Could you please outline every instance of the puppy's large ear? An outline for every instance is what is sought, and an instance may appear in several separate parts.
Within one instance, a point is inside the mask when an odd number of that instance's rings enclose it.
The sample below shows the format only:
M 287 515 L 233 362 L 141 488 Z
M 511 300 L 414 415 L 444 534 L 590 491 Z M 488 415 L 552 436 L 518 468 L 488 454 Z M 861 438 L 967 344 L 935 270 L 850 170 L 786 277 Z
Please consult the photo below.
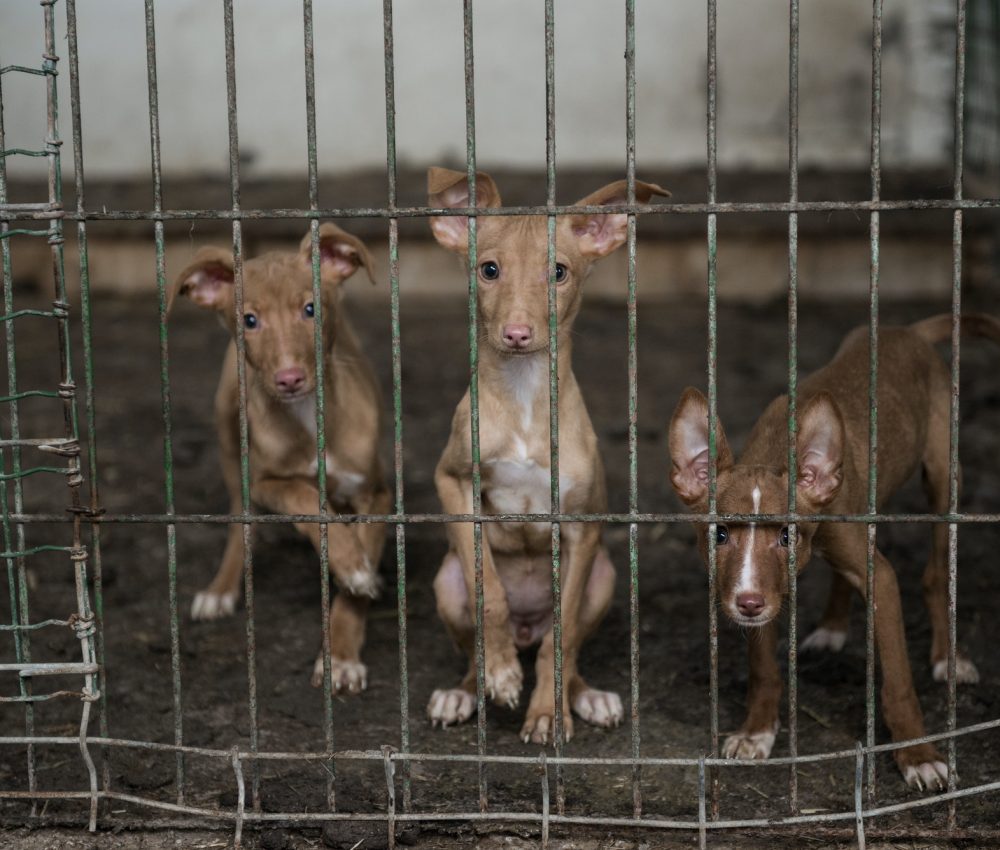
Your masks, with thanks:
M 365 268 L 370 281 L 375 285 L 374 263 L 364 243 L 357 237 L 328 222 L 321 225 L 319 229 L 319 248 L 321 279 L 324 283 L 339 283 L 352 275 L 361 267 Z M 300 256 L 308 268 L 312 269 L 312 235 L 308 232 L 300 244 Z
M 232 254 L 223 249 L 215 247 L 204 247 L 197 252 L 193 261 L 178 276 L 170 293 L 167 306 L 168 312 L 177 295 L 185 295 L 201 307 L 221 310 L 229 304 L 233 296 L 234 288 L 234 271 Z
M 682 394 L 669 425 L 668 442 L 672 466 L 670 476 L 671 483 L 680 498 L 691 508 L 704 508 L 707 504 L 709 477 L 709 435 L 708 400 L 696 389 L 689 387 Z M 716 421 L 717 468 L 719 472 L 733 465 L 733 458 L 721 422 Z
M 428 195 L 430 208 L 469 208 L 470 191 L 466 173 L 432 166 L 428 171 Z M 442 246 L 451 251 L 464 254 L 468 252 L 468 218 L 464 216 L 438 216 L 430 218 L 430 225 L 436 239 Z M 476 208 L 496 208 L 501 206 L 500 194 L 493 179 L 486 172 L 476 172 Z
M 838 493 L 843 481 L 842 461 L 846 436 L 842 416 L 833 398 L 825 391 L 810 398 L 799 415 L 799 431 L 797 439 L 797 489 L 800 496 L 816 507 L 822 507 L 830 503 Z
M 624 243 L 627 236 L 627 215 L 623 213 L 613 214 L 581 214 L 573 216 L 571 220 L 572 231 L 576 237 L 581 253 L 595 259 L 608 255 Z M 600 189 L 577 202 L 580 206 L 600 206 L 626 204 L 627 182 L 621 179 Z M 635 196 L 637 203 L 648 204 L 654 195 L 669 197 L 670 192 L 655 184 L 635 181 Z

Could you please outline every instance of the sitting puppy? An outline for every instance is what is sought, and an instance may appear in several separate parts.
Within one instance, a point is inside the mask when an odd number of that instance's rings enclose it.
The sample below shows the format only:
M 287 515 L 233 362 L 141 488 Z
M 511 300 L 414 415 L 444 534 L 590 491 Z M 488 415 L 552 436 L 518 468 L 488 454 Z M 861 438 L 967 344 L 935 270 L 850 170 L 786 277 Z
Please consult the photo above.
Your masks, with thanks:
M 380 394 L 376 379 L 351 328 L 341 300 L 340 284 L 363 265 L 373 283 L 372 261 L 362 242 L 329 222 L 320 228 L 319 244 L 322 293 L 326 490 L 321 496 L 317 487 L 316 370 L 311 235 L 304 237 L 298 252 L 271 252 L 244 263 L 243 316 L 236 316 L 233 254 L 215 247 L 203 248 L 177 278 L 173 295 L 182 295 L 215 312 L 235 337 L 237 319 L 243 324 L 246 352 L 246 383 L 251 500 L 269 512 L 293 514 L 318 514 L 321 501 L 351 513 L 386 513 L 392 503 L 377 450 L 381 423 Z M 329 627 L 333 691 L 359 692 L 367 686 L 367 671 L 360 658 L 369 601 L 378 593 L 377 568 L 385 541 L 382 524 L 332 524 L 328 525 L 329 565 L 341 589 L 332 603 Z M 223 473 L 234 514 L 242 513 L 236 340 L 227 350 L 215 403 Z M 195 597 L 191 611 L 193 619 L 213 619 L 232 614 L 239 597 L 244 557 L 243 526 L 231 523 L 221 565 L 211 584 Z M 320 550 L 320 525 L 296 522 L 296 527 Z M 323 664 L 322 652 L 315 663 L 312 684 L 322 684 Z
M 547 221 L 544 216 L 483 217 L 478 219 L 479 402 L 482 507 L 485 513 L 547 513 L 551 507 L 550 461 Z M 498 704 L 516 706 L 523 683 L 517 651 L 541 642 L 536 665 L 537 682 L 521 733 L 522 740 L 545 744 L 555 735 L 555 714 L 551 528 L 548 523 L 484 523 L 482 548 L 486 693 Z M 626 239 L 626 214 L 591 214 L 559 217 L 556 227 L 560 509 L 567 513 L 595 514 L 606 511 L 605 477 L 594 432 L 571 366 L 572 326 L 580 305 L 582 284 L 593 262 L 617 249 Z M 621 723 L 624 708 L 617 694 L 590 689 L 576 670 L 581 645 L 603 619 L 611 600 L 615 571 L 601 540 L 601 525 L 594 523 L 561 523 L 563 666 L 565 687 L 562 709 L 564 736 L 568 741 L 573 730 L 570 708 L 586 721 L 606 728 Z M 450 725 L 468 720 L 476 706 L 475 617 L 475 564 L 473 524 L 448 524 L 450 547 L 434 582 L 438 611 L 450 634 L 469 659 L 469 672 L 459 686 L 434 691 L 427 710 L 433 724 Z M 437 466 L 435 482 L 445 512 L 455 514 L 472 514 L 471 402 L 468 392 L 455 410 L 449 442 Z M 466 174 L 433 167 L 428 176 L 431 208 L 462 208 L 469 204 Z M 465 216 L 431 218 L 433 234 L 443 247 L 467 259 L 468 225 Z M 625 203 L 625 182 L 620 180 L 579 201 L 583 206 Z M 478 206 L 500 207 L 500 195 L 494 182 L 486 173 L 477 176 Z M 658 186 L 636 182 L 635 194 L 640 203 L 667 193 Z
M 839 595 L 849 584 L 864 597 L 867 584 L 867 525 L 859 523 L 822 522 L 823 514 L 865 514 L 868 506 L 869 400 L 868 394 L 869 342 L 867 326 L 850 333 L 831 363 L 798 384 L 797 513 L 817 518 L 796 524 L 796 569 L 803 570 L 814 552 L 828 560 L 839 575 L 821 632 L 806 643 L 841 648 L 846 630 L 846 605 Z M 878 400 L 877 506 L 878 511 L 920 466 L 933 512 L 949 511 L 950 374 L 932 345 L 951 339 L 951 315 L 940 315 L 906 327 L 882 327 L 879 337 Z M 723 610 L 736 623 L 759 631 L 748 643 L 750 668 L 747 716 L 740 730 L 724 742 L 725 757 L 768 758 L 779 726 L 780 675 L 775 660 L 777 617 L 788 589 L 789 528 L 778 523 L 717 524 L 716 543 L 719 597 Z M 783 395 L 772 402 L 755 425 L 740 460 L 735 463 L 720 422 L 717 427 L 717 509 L 719 514 L 782 514 L 788 512 L 788 399 Z M 922 737 L 925 729 L 906 650 L 899 591 L 892 565 L 876 550 L 874 581 L 875 636 L 881 665 L 883 716 L 895 742 Z M 682 500 L 697 513 L 707 512 L 709 475 L 708 404 L 701 392 L 689 387 L 680 399 L 668 429 L 672 485 Z M 933 633 L 931 660 L 936 680 L 945 678 L 949 645 L 947 622 L 948 528 L 943 524 L 934 525 L 932 553 L 923 580 Z M 945 788 L 948 772 L 941 754 L 931 743 L 893 750 L 898 767 L 910 787 Z M 962 332 L 1000 341 L 1000 322 L 986 315 L 962 316 Z M 957 681 L 976 682 L 979 676 L 972 662 L 958 655 Z M 700 552 L 707 562 L 706 526 L 698 523 Z

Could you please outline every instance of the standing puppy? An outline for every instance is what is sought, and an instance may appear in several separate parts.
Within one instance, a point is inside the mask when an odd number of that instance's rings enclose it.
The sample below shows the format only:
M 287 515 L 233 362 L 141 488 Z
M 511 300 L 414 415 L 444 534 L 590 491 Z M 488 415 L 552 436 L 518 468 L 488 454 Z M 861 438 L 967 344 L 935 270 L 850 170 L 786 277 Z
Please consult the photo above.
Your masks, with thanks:
M 866 326 L 850 333 L 831 363 L 800 383 L 796 452 L 798 513 L 817 517 L 797 524 L 796 567 L 801 572 L 815 552 L 829 561 L 838 575 L 822 628 L 806 643 L 840 649 L 846 629 L 847 605 L 842 592 L 849 585 L 866 594 L 867 526 L 856 523 L 821 523 L 823 514 L 864 514 L 868 507 L 869 406 L 868 401 L 869 340 Z M 920 466 L 932 511 L 947 513 L 949 501 L 950 374 L 932 345 L 951 338 L 951 315 L 940 315 L 906 327 L 883 327 L 879 335 L 877 511 Z M 740 730 L 724 742 L 725 757 L 768 758 L 779 726 L 780 674 L 775 660 L 776 618 L 788 589 L 789 528 L 780 524 L 754 523 L 716 525 L 718 591 L 724 612 L 736 623 L 759 630 L 748 642 L 750 669 L 747 716 Z M 735 464 L 720 423 L 717 428 L 717 507 L 719 514 L 784 514 L 788 509 L 787 395 L 772 402 L 754 427 L 739 462 Z M 876 550 L 874 581 L 875 636 L 881 665 L 883 716 L 895 742 L 921 737 L 926 733 L 906 651 L 899 591 L 892 565 Z M 671 483 L 682 500 L 697 513 L 708 512 L 708 401 L 696 389 L 685 390 L 670 424 Z M 924 575 L 925 598 L 933 632 L 931 658 L 935 679 L 945 679 L 949 642 L 947 627 L 947 526 L 934 525 L 932 554 Z M 922 744 L 893 751 L 908 786 L 944 788 L 948 769 L 936 746 Z M 985 315 L 962 316 L 962 332 L 1000 341 L 1000 322 Z M 959 683 L 979 680 L 973 663 L 959 655 L 956 673 Z M 698 524 L 700 552 L 707 562 L 707 525 Z
M 484 513 L 548 513 L 550 506 L 547 222 L 545 216 L 479 217 L 477 233 L 481 492 Z M 545 743 L 553 736 L 555 715 L 551 531 L 549 523 L 490 523 L 485 523 L 482 548 L 486 693 L 498 704 L 515 706 L 523 683 L 518 651 L 541 642 L 536 665 L 537 682 L 520 736 L 527 742 Z M 606 511 L 605 479 L 596 438 L 571 366 L 571 328 L 580 304 L 582 283 L 594 261 L 611 253 L 626 240 L 626 214 L 596 214 L 559 217 L 556 228 L 556 261 L 558 338 L 560 505 L 562 512 L 592 514 Z M 564 726 L 567 741 L 572 734 L 571 708 L 586 721 L 606 728 L 620 723 L 624 712 L 619 695 L 590 689 L 576 670 L 581 645 L 603 619 L 611 600 L 615 571 L 600 540 L 600 523 L 562 523 L 561 530 Z M 470 658 L 469 672 L 458 687 L 434 691 L 427 710 L 433 724 L 448 725 L 468 720 L 476 705 L 475 616 L 475 561 L 472 523 L 448 524 L 450 548 L 434 582 L 438 611 L 453 639 Z M 456 409 L 449 441 L 437 468 L 435 482 L 445 513 L 470 514 L 473 504 L 469 393 Z M 470 205 L 466 174 L 433 167 L 428 176 L 430 207 L 461 208 Z M 431 227 L 440 245 L 466 258 L 468 247 L 468 223 L 465 217 L 432 217 Z M 620 180 L 579 201 L 582 206 L 625 203 L 625 182 Z M 493 179 L 480 172 L 476 180 L 478 206 L 495 209 L 502 202 Z M 668 194 L 658 186 L 636 182 L 637 201 Z
M 244 263 L 243 324 L 246 352 L 246 382 L 251 499 L 269 512 L 293 514 L 316 514 L 321 500 L 317 487 L 316 372 L 311 235 L 304 237 L 298 252 L 271 252 Z M 372 261 L 362 242 L 329 222 L 319 229 L 322 292 L 326 491 L 322 498 L 336 509 L 357 513 L 386 513 L 391 502 L 377 450 L 381 424 L 381 405 L 378 384 L 345 315 L 339 286 L 362 265 L 372 280 Z M 333 601 L 330 618 L 330 642 L 333 689 L 357 693 L 365 688 L 367 672 L 360 660 L 368 602 L 378 592 L 377 568 L 385 540 L 382 524 L 346 525 L 328 524 L 329 565 L 341 589 Z M 204 248 L 178 277 L 173 295 L 185 295 L 200 306 L 214 310 L 233 336 L 236 328 L 233 254 L 220 248 Z M 223 473 L 234 514 L 242 512 L 238 407 L 237 352 L 234 340 L 227 351 L 215 403 Z M 232 614 L 239 597 L 244 556 L 242 526 L 231 523 L 222 564 L 210 585 L 196 596 L 191 609 L 193 619 L 213 619 Z M 296 528 L 320 548 L 320 526 L 296 522 Z M 322 683 L 322 652 L 314 667 L 313 685 Z

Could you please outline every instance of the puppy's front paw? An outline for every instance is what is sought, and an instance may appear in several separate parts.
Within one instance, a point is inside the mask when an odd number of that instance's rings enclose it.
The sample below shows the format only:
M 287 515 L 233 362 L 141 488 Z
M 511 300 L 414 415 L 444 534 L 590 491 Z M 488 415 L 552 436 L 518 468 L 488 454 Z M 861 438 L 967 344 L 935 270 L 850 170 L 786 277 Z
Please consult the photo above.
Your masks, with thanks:
M 722 754 L 724 758 L 737 759 L 765 759 L 769 757 L 775 741 L 778 726 L 777 722 L 772 730 L 753 732 L 742 730 L 726 738 L 722 748 Z
M 210 620 L 219 619 L 230 616 L 234 613 L 239 596 L 239 592 L 216 593 L 208 590 L 197 593 L 191 607 L 191 616 L 193 620 Z
M 488 656 L 485 675 L 485 692 L 496 704 L 512 708 L 516 707 L 518 703 L 523 681 L 523 674 L 520 664 L 513 650 L 509 653 L 503 653 L 500 659 L 495 660 L 491 663 Z
M 555 721 L 554 712 L 550 709 L 538 711 L 530 707 L 520 733 L 521 740 L 525 743 L 530 743 L 546 745 L 555 741 Z M 568 743 L 573 735 L 573 721 L 567 706 L 563 713 L 562 724 L 564 742 Z
M 941 791 L 947 788 L 948 774 L 948 767 L 939 751 L 934 746 L 925 744 L 896 751 L 895 757 L 899 768 L 908 786 L 919 791 Z
M 978 683 L 980 679 L 980 675 L 975 665 L 969 660 L 961 656 L 956 658 L 956 682 L 960 684 L 973 684 Z M 933 664 L 933 679 L 938 682 L 946 682 L 948 677 L 948 660 L 944 659 Z
M 380 581 L 377 573 L 372 567 L 366 555 L 363 568 L 348 573 L 340 579 L 340 586 L 351 595 L 368 597 L 373 599 L 377 598 L 380 592 Z
M 331 657 L 330 661 L 331 671 L 331 688 L 333 694 L 345 693 L 358 694 L 367 688 L 367 667 L 359 661 L 347 660 Z M 321 651 L 314 665 L 311 681 L 312 687 L 319 687 L 323 684 L 324 673 L 323 656 Z
M 622 701 L 616 693 L 606 692 L 588 688 L 580 692 L 574 700 L 572 706 L 577 715 L 590 724 L 606 728 L 616 727 L 620 725 L 624 716 Z
M 820 626 L 809 635 L 800 643 L 799 652 L 817 651 L 838 652 L 842 650 L 846 642 L 847 635 L 846 631 L 831 629 Z
M 476 709 L 476 697 L 460 687 L 454 689 L 439 689 L 434 691 L 428 704 L 427 710 L 428 716 L 434 726 L 440 725 L 444 727 L 461 723 L 469 719 Z

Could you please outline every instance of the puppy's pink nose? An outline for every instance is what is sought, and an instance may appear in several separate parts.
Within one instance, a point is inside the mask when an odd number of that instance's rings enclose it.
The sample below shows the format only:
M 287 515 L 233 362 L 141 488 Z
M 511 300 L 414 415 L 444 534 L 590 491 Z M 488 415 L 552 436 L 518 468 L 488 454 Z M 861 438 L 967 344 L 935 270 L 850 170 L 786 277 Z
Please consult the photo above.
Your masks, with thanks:
M 736 602 L 740 613 L 747 617 L 752 618 L 758 616 L 765 607 L 765 601 L 763 596 L 758 593 L 742 593 L 738 595 Z
M 296 367 L 278 370 L 274 375 L 275 383 L 279 390 L 285 393 L 292 393 L 301 388 L 305 381 L 305 373 L 301 368 Z
M 503 339 L 506 346 L 511 349 L 525 349 L 532 339 L 532 331 L 530 326 L 522 324 L 509 324 L 504 326 L 503 331 Z

